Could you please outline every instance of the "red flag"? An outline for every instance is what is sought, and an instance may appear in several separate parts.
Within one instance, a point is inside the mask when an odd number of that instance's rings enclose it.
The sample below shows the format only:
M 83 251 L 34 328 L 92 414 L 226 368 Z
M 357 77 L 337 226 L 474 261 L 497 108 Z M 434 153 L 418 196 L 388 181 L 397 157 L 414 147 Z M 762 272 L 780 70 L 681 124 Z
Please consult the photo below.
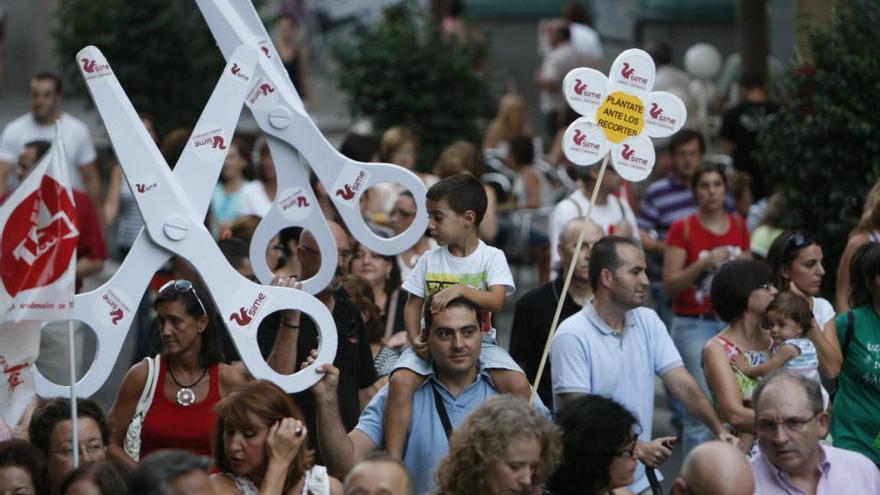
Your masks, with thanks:
M 61 320 L 69 318 L 74 294 L 76 251 L 79 233 L 73 195 L 67 175 L 68 168 L 59 137 L 31 172 L 0 208 L 0 311 L 6 312 L 0 321 L 46 320 Z
M 64 150 L 59 132 L 53 144 L 29 174 L 0 207 L 0 420 L 11 426 L 15 425 L 35 394 L 32 367 L 39 352 L 41 321 L 66 320 L 70 317 L 74 297 L 76 250 L 79 234 L 77 218 Z

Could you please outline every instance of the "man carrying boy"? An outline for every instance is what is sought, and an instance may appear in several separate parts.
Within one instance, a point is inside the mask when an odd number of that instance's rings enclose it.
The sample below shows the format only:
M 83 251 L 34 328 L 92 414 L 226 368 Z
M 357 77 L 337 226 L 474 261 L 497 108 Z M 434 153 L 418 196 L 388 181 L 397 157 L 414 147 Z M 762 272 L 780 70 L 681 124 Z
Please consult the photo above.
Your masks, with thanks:
M 410 294 L 404 312 L 405 327 L 412 347 L 402 354 L 389 380 L 388 405 L 385 421 L 386 450 L 391 455 L 402 459 L 408 429 L 412 419 L 413 394 L 434 371 L 430 362 L 427 343 L 421 332 L 423 307 L 426 299 L 431 296 L 430 312 L 436 313 L 444 309 L 448 302 L 464 296 L 480 308 L 480 328 L 483 338 L 480 367 L 488 371 L 496 387 L 503 393 L 514 393 L 528 399 L 531 390 L 526 377 L 507 352 L 495 345 L 495 332 L 491 322 L 491 313 L 502 309 L 506 295 L 514 292 L 514 282 L 503 252 L 484 243 L 478 238 L 477 231 L 487 207 L 487 197 L 483 185 L 471 175 L 456 175 L 440 181 L 429 189 L 426 197 L 429 216 L 429 230 L 440 246 L 423 254 L 402 288 Z
M 483 310 L 467 298 L 460 297 L 447 302 L 443 309 L 433 313 L 429 307 L 433 299 L 428 299 L 424 314 L 426 328 L 424 334 L 433 364 L 434 371 L 413 394 L 412 423 L 406 427 L 412 431 L 407 439 L 403 462 L 416 479 L 416 493 L 427 493 L 436 488 L 434 474 L 437 465 L 448 454 L 448 436 L 472 412 L 490 397 L 499 393 L 487 371 L 478 365 L 481 355 L 481 336 L 479 315 Z M 316 370 L 326 375 L 312 388 L 317 406 L 317 435 L 329 473 L 341 479 L 350 471 L 357 462 L 369 454 L 385 448 L 385 419 L 391 410 L 388 400 L 389 386 L 385 386 L 376 394 L 363 412 L 355 429 L 348 433 L 342 423 L 336 389 L 340 370 L 327 363 Z M 316 355 L 314 350 L 306 365 L 311 365 Z M 541 413 L 549 413 L 535 402 Z

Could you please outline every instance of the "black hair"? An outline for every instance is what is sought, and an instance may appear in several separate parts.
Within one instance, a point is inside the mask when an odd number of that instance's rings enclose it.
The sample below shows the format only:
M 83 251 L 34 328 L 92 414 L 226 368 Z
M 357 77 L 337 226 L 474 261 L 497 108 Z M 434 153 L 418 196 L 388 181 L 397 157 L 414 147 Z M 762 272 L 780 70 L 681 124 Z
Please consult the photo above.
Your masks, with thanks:
M 204 471 L 207 475 L 212 463 L 208 458 L 200 456 L 181 450 L 170 449 L 159 451 L 148 456 L 140 462 L 138 466 L 132 474 L 129 482 L 128 495 L 170 495 L 174 492 L 168 484 L 176 477 L 198 470 Z
M 763 75 L 758 72 L 743 72 L 739 79 L 739 85 L 741 89 L 746 90 L 759 88 L 766 89 L 766 81 Z
M 232 237 L 218 241 L 218 243 L 221 252 L 230 265 L 237 270 L 240 269 L 249 258 L 249 249 L 247 243 L 238 238 Z M 199 313 L 201 308 L 198 308 Z
M 380 140 L 372 136 L 364 135 L 353 133 L 348 133 L 344 138 L 339 150 L 341 154 L 353 160 L 364 162 L 371 162 L 379 154 Z
M 650 43 L 645 47 L 645 51 L 647 51 L 652 58 L 657 67 L 670 64 L 672 63 L 672 47 L 665 41 L 655 41 Z
M 730 323 L 742 318 L 748 306 L 748 299 L 752 292 L 771 280 L 772 271 L 769 265 L 762 261 L 747 259 L 738 259 L 726 263 L 718 270 L 713 279 L 710 292 L 713 306 L 719 317 L 724 321 Z
M 715 173 L 719 174 L 725 187 L 725 191 L 729 190 L 729 186 L 725 167 L 723 164 L 710 162 L 703 162 L 696 170 L 691 179 L 691 187 L 692 191 L 695 191 L 702 176 L 711 173 Z
M 578 23 L 592 26 L 593 22 L 591 14 L 581 1 L 572 0 L 563 5 L 562 10 L 562 16 L 572 23 Z
M 706 147 L 704 138 L 701 134 L 691 129 L 683 129 L 671 137 L 669 148 L 671 154 L 675 153 L 677 148 L 694 140 L 698 141 L 699 146 L 701 153 L 705 153 Z
M 14 438 L 6 441 L 0 442 L 0 468 L 11 467 L 17 467 L 23 469 L 29 473 L 32 484 L 35 489 L 34 493 L 41 494 L 49 492 L 48 485 L 48 476 L 45 455 L 34 445 L 24 440 Z
M 772 281 L 775 287 L 780 291 L 785 291 L 789 289 L 790 284 L 790 280 L 783 279 L 782 273 L 784 268 L 789 268 L 802 250 L 812 245 L 819 245 L 810 234 L 800 231 L 786 231 L 775 238 L 767 253 L 766 260 L 773 270 Z
M 535 152 L 532 138 L 525 136 L 517 136 L 510 140 L 509 147 L 509 156 L 514 159 L 517 164 L 524 165 L 531 165 L 534 161 Z
M 469 299 L 464 297 L 457 297 L 448 302 L 446 306 L 446 309 L 457 306 L 462 306 L 468 308 L 474 312 L 478 326 L 480 323 L 480 316 L 481 308 L 476 303 Z M 433 300 L 433 296 L 429 296 L 425 301 L 423 311 L 423 315 L 425 326 L 425 331 L 429 333 L 435 316 L 431 309 L 431 304 Z
M 55 88 L 57 94 L 62 95 L 63 89 L 62 79 L 58 73 L 51 71 L 40 71 L 32 77 L 32 80 L 50 80 L 54 82 Z
M 100 462 L 83 465 L 72 471 L 67 475 L 61 485 L 60 490 L 61 495 L 66 495 L 69 488 L 78 481 L 83 480 L 89 480 L 96 486 L 103 495 L 121 494 L 126 493 L 129 480 L 133 471 L 132 468 L 119 462 L 110 460 L 106 460 Z
M 636 417 L 622 405 L 609 398 L 596 395 L 588 395 L 577 399 L 564 407 L 557 418 L 557 424 L 563 429 L 563 441 L 564 457 L 561 466 L 549 480 L 548 486 L 554 495 L 599 495 L 599 490 L 610 483 L 610 466 L 621 450 L 636 439 L 634 432 L 639 426 Z
M 36 408 L 31 417 L 28 427 L 29 440 L 42 452 L 44 456 L 48 456 L 50 439 L 55 426 L 62 421 L 71 420 L 72 412 L 69 398 L 57 397 L 43 403 Z M 108 445 L 110 432 L 110 426 L 107 417 L 101 407 L 95 402 L 89 399 L 81 399 L 77 398 L 77 418 L 92 418 L 99 427 L 104 445 Z
M 427 201 L 446 201 L 451 210 L 458 215 L 462 215 L 469 210 L 475 213 L 475 227 L 479 226 L 486 212 L 488 205 L 488 199 L 483 184 L 476 178 L 469 174 L 457 174 L 438 181 L 428 189 L 426 196 Z
M 223 355 L 219 345 L 219 331 L 224 331 L 222 323 L 218 320 L 213 302 L 203 284 L 192 281 L 193 290 L 181 292 L 170 285 L 157 293 L 153 306 L 156 310 L 161 303 L 177 301 L 182 303 L 187 314 L 196 319 L 203 315 L 207 316 L 208 321 L 205 331 L 201 333 L 200 363 L 202 367 L 208 367 L 223 361 Z M 204 312 L 201 306 L 204 305 Z
M 51 142 L 44 140 L 35 140 L 26 143 L 23 147 L 24 148 L 34 147 L 36 152 L 36 162 L 38 162 L 43 156 L 51 147 Z
M 617 249 L 617 245 L 630 245 L 638 248 L 638 246 L 632 239 L 619 236 L 606 236 L 594 244 L 590 252 L 590 262 L 588 268 L 591 288 L 595 292 L 599 286 L 600 276 L 603 269 L 607 269 L 613 273 L 621 266 L 622 262 Z
M 849 300 L 850 306 L 854 308 L 872 304 L 874 293 L 874 281 L 880 272 L 880 243 L 869 242 L 858 249 L 854 255 L 850 265 L 850 274 L 851 292 L 849 296 Z

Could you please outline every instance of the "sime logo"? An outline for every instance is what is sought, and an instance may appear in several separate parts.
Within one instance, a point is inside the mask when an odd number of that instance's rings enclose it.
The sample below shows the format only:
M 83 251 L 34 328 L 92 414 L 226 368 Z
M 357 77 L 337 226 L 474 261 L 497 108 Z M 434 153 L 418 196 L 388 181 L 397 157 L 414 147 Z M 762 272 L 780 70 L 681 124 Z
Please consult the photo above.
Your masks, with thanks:
M 580 96 L 597 98 L 601 96 L 600 93 L 588 91 L 588 85 L 580 80 L 582 79 L 576 79 L 574 89 L 575 93 Z
M 347 201 L 352 199 L 360 188 L 363 183 L 366 179 L 366 173 L 362 170 L 360 170 L 353 184 L 344 184 L 343 188 L 339 189 L 335 192 L 336 195 Z
M 587 148 L 597 149 L 600 147 L 598 143 L 593 143 L 585 140 L 587 136 L 584 132 L 583 134 L 580 129 L 575 129 L 573 137 L 573 140 L 576 145 Z
M 200 135 L 199 137 L 195 138 L 195 146 L 196 148 L 209 145 L 213 149 L 218 149 L 223 150 L 227 149 L 225 142 L 225 138 L 219 134 L 223 131 L 220 128 Z
M 649 161 L 634 154 L 636 150 L 627 144 L 623 144 L 621 154 L 622 158 L 634 165 L 642 167 L 647 167 Z
M 266 295 L 264 293 L 260 292 L 249 307 L 241 307 L 237 313 L 230 313 L 229 320 L 234 322 L 241 326 L 245 326 L 249 324 L 256 315 L 266 299 Z
M 117 308 L 116 310 L 110 312 L 109 314 L 111 317 L 111 321 L 113 325 L 117 325 L 118 321 L 119 321 L 123 318 L 124 314 L 123 310 L 121 308 Z
M 135 185 L 138 193 L 145 193 L 157 187 L 157 183 L 148 184 L 138 183 Z
M 241 74 L 241 69 L 238 65 L 237 63 L 233 63 L 233 65 L 230 70 L 233 75 L 247 82 L 250 78 L 246 75 L 242 73 Z
M 271 56 L 268 47 L 264 46 L 262 46 L 260 47 L 262 51 L 267 58 L 271 58 Z
M 663 109 L 655 102 L 651 104 L 650 116 L 655 119 L 662 123 L 669 124 L 672 126 L 674 126 L 677 120 L 668 116 L 663 115 Z
M 645 84 L 647 83 L 647 79 L 635 75 L 635 68 L 631 67 L 629 63 L 624 62 L 621 70 L 621 74 L 624 78 L 636 83 Z
M 81 61 L 82 67 L 85 72 L 89 74 L 94 74 L 110 70 L 110 66 L 108 64 L 104 64 L 98 65 L 96 61 L 92 59 L 86 58 L 82 58 Z
M 268 95 L 269 93 L 273 93 L 275 90 L 270 84 L 266 83 L 260 85 L 259 89 L 263 95 Z
M 284 200 L 281 205 L 283 210 L 286 210 L 290 208 L 295 207 L 302 208 L 311 206 L 305 195 L 299 194 L 301 195 L 294 195 Z

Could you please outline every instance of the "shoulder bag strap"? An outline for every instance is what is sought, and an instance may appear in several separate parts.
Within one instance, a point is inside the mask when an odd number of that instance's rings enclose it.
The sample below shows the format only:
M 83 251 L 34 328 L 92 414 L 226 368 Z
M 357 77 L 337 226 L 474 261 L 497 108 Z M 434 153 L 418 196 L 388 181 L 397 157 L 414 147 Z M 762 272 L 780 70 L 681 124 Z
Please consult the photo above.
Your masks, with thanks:
M 399 289 L 395 289 L 388 299 L 386 310 L 386 324 L 384 334 L 384 338 L 389 338 L 392 334 L 396 321 L 396 313 L 399 294 Z
M 158 362 L 154 362 L 154 358 L 148 356 L 144 359 L 147 361 L 148 370 L 145 385 L 137 404 L 135 412 L 135 416 L 144 415 L 152 400 L 152 397 L 155 390 L 155 386 L 154 382 L 156 381 L 154 376 L 159 366 Z
M 435 405 L 445 433 L 448 440 L 452 432 L 452 426 L 446 410 L 445 405 L 441 396 L 435 385 L 431 384 L 434 395 Z

